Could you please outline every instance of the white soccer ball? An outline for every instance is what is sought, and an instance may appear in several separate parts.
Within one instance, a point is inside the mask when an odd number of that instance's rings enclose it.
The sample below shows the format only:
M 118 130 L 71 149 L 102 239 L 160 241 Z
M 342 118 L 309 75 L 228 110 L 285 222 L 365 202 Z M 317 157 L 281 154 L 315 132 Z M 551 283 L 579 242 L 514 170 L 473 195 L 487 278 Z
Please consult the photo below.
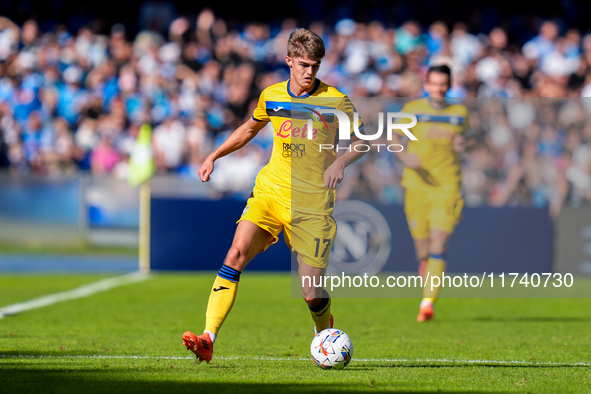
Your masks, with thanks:
M 330 328 L 322 331 L 316 335 L 312 341 L 310 350 L 313 361 L 320 367 L 326 369 L 334 368 L 335 369 L 342 369 L 348 365 L 353 355 L 353 345 L 348 335 L 339 329 Z

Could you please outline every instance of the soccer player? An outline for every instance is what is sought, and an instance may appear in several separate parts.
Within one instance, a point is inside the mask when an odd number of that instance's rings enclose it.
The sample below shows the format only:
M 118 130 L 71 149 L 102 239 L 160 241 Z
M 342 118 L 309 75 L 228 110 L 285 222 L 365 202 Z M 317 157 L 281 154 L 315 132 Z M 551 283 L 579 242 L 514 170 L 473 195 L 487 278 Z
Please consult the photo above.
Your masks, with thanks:
M 239 127 L 216 149 L 207 157 L 198 172 L 203 183 L 209 181 L 216 160 L 243 147 L 270 121 L 274 129 L 274 136 L 272 154 L 269 162 L 257 175 L 254 189 L 239 220 L 232 244 L 213 284 L 207 307 L 204 333 L 198 336 L 189 331 L 182 334 L 183 344 L 197 355 L 199 361 L 211 361 L 213 353 L 213 346 L 221 326 L 232 308 L 236 295 L 241 272 L 255 256 L 277 241 L 282 230 L 287 244 L 296 255 L 303 297 L 309 307 L 317 332 L 332 326 L 331 301 L 329 294 L 322 288 L 312 286 L 320 281 L 303 281 L 302 277 L 318 278 L 324 275 L 328 264 L 328 258 L 336 233 L 336 225 L 332 215 L 335 199 L 335 187 L 343 180 L 344 168 L 364 155 L 353 150 L 354 145 L 363 141 L 353 138 L 349 150 L 337 158 L 336 148 L 338 137 L 335 116 L 320 113 L 324 109 L 338 109 L 353 118 L 353 106 L 346 95 L 315 78 L 325 53 L 324 41 L 317 35 L 306 29 L 295 29 L 288 38 L 286 62 L 290 69 L 290 79 L 268 87 L 262 92 L 252 117 Z M 362 129 L 363 124 L 359 119 L 358 128 Z
M 419 274 L 429 282 L 425 286 L 417 320 L 421 322 L 431 320 L 434 315 L 434 303 L 439 293 L 439 287 L 431 289 L 431 277 L 441 277 L 446 267 L 446 249 L 448 240 L 459 220 L 464 203 L 461 190 L 462 179 L 459 153 L 465 151 L 467 142 L 466 134 L 469 129 L 469 117 L 468 110 L 464 105 L 447 103 L 446 95 L 451 85 L 451 69 L 444 64 L 429 67 L 424 85 L 428 98 L 411 101 L 403 107 L 402 112 L 414 114 L 419 122 L 411 129 L 418 141 L 409 141 L 405 150 L 399 153 L 399 157 L 405 166 L 403 173 L 402 184 L 406 189 L 404 206 L 408 224 L 414 243 L 416 256 L 419 263 Z

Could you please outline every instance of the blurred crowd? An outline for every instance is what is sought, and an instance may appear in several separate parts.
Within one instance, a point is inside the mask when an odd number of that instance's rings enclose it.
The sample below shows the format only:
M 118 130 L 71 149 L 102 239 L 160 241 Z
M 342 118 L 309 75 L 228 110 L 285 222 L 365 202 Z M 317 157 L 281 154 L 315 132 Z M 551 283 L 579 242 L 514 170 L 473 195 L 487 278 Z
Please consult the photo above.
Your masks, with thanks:
M 131 37 L 124 25 L 115 24 L 108 34 L 98 34 L 88 26 L 73 32 L 62 26 L 43 32 L 33 19 L 18 25 L 6 18 L 0 18 L 0 166 L 15 174 L 61 175 L 82 172 L 126 178 L 130 154 L 140 126 L 147 122 L 153 126 L 153 148 L 158 173 L 194 178 L 203 158 L 251 114 L 259 94 L 266 86 L 289 78 L 285 62 L 287 38 L 298 22 L 289 18 L 274 24 L 247 22 L 237 30 L 206 8 L 194 18 L 174 17 L 164 33 L 146 29 Z M 453 67 L 452 98 L 460 98 L 473 107 L 472 127 L 478 142 L 476 149 L 464 156 L 464 177 L 468 204 L 544 206 L 559 207 L 565 201 L 579 205 L 591 203 L 591 124 L 585 98 L 591 95 L 591 36 L 551 20 L 541 20 L 534 35 L 522 43 L 510 43 L 507 29 L 496 27 L 487 32 L 472 32 L 466 23 L 447 24 L 437 21 L 425 27 L 411 19 L 395 27 L 376 21 L 362 23 L 345 17 L 333 24 L 317 21 L 307 26 L 324 38 L 328 50 L 317 77 L 352 97 L 423 97 L 423 78 L 428 64 L 444 62 Z M 220 196 L 248 195 L 258 170 L 269 160 L 273 131 L 267 126 L 246 148 L 218 162 L 212 184 Z M 340 196 L 362 194 L 364 189 L 383 200 L 400 202 L 400 190 L 396 183 L 400 165 L 393 156 L 364 159 L 343 186 Z
M 531 97 L 497 98 L 449 99 L 466 105 L 470 112 L 471 130 L 469 136 L 474 141 L 473 148 L 461 155 L 465 203 L 470 206 L 486 205 L 495 206 L 549 207 L 552 216 L 556 217 L 565 203 L 574 206 L 588 206 L 591 201 L 591 99 L 571 98 L 535 98 Z M 400 184 L 403 166 L 396 156 L 383 149 L 379 152 L 375 149 L 365 156 L 364 161 L 350 170 L 337 192 L 337 198 L 377 199 L 380 203 L 403 203 L 404 191 Z M 394 99 L 387 104 L 390 108 L 399 109 L 406 100 Z M 383 137 L 375 143 L 388 144 L 387 140 Z M 376 130 L 376 125 L 371 125 L 370 130 Z

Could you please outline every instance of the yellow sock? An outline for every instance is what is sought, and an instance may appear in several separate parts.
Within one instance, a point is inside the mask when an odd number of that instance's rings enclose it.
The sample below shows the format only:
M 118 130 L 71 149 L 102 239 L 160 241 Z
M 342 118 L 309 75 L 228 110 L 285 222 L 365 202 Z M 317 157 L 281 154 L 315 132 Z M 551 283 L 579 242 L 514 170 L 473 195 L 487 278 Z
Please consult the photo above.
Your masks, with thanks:
M 446 268 L 446 262 L 444 259 L 442 254 L 432 254 L 427 261 L 425 276 L 429 278 L 427 283 L 423 290 L 423 300 L 428 300 L 434 302 L 438 297 L 440 290 L 440 286 L 433 286 L 432 290 L 432 278 L 437 277 L 440 279 L 439 282 L 440 284 L 442 280 L 442 275 Z
M 223 323 L 229 314 L 236 297 L 239 280 L 240 272 L 224 265 L 216 277 L 209 298 L 206 314 L 206 318 L 205 331 L 209 331 L 217 335 Z
M 331 306 L 331 299 L 326 291 L 323 296 L 326 298 L 322 298 L 318 306 L 310 309 L 311 315 L 314 321 L 317 333 L 327 328 L 329 328 L 330 324 Z

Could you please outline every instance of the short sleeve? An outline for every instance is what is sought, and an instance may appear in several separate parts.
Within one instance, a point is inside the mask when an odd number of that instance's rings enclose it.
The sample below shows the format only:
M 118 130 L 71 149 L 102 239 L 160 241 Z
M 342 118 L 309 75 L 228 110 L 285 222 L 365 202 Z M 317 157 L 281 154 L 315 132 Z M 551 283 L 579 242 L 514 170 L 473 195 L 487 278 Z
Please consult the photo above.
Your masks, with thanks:
M 267 113 L 266 108 L 266 100 L 265 98 L 266 94 L 266 90 L 265 90 L 260 94 L 259 99 L 257 105 L 254 111 L 252 116 L 253 120 L 257 121 L 258 122 L 269 122 L 270 118 Z
M 398 112 L 410 114 L 416 116 L 416 111 L 415 107 L 412 102 L 406 102 Z M 413 120 L 407 117 L 402 117 L 404 118 L 395 118 L 396 122 L 400 124 L 409 123 Z M 396 128 L 392 130 L 396 134 L 402 137 L 408 137 L 401 128 Z
M 357 113 L 357 130 L 359 131 L 363 130 L 364 124 L 362 119 L 356 111 L 356 110 L 352 102 L 348 96 L 344 96 L 341 102 L 341 106 L 340 110 L 346 114 L 349 118 L 350 122 L 350 135 L 354 135 L 354 130 L 355 114 Z

